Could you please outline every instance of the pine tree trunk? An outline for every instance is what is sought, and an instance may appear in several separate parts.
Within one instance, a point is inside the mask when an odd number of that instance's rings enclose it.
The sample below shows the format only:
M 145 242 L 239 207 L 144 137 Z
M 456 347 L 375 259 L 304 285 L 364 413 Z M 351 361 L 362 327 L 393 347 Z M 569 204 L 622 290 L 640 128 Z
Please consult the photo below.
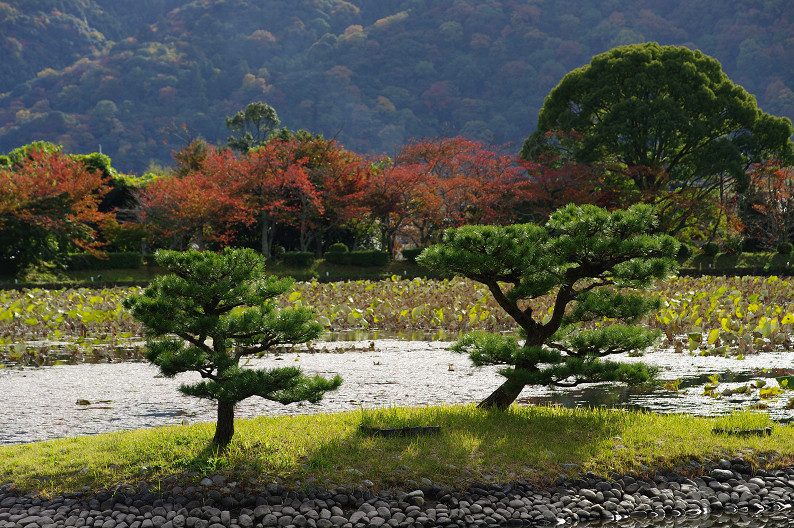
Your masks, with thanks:
M 219 400 L 215 435 L 213 439 L 213 444 L 220 447 L 224 447 L 229 444 L 234 434 L 234 403 L 223 400 Z
M 524 387 L 524 384 L 514 382 L 508 379 L 483 401 L 478 404 L 478 408 L 487 409 L 494 409 L 505 410 L 517 399 Z

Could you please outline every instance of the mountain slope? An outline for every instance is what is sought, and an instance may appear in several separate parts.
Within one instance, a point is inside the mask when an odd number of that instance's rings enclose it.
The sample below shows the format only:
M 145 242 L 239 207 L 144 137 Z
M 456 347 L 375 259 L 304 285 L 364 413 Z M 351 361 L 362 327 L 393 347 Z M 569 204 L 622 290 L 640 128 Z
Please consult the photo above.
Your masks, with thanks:
M 390 153 L 409 138 L 460 134 L 486 141 L 519 143 L 534 130 L 542 100 L 567 72 L 588 62 L 591 56 L 621 44 L 652 40 L 697 48 L 719 59 L 728 75 L 758 97 L 760 106 L 767 112 L 794 118 L 794 3 L 782 0 L 736 2 L 732 11 L 716 0 L 681 1 L 615 0 L 611 2 L 530 0 L 268 0 L 18 0 L 0 3 L 0 48 L 0 70 L 14 72 L 0 82 L 0 153 L 39 138 L 59 142 L 72 152 L 96 151 L 100 146 L 121 170 L 142 173 L 150 162 L 168 163 L 170 150 L 179 147 L 189 135 L 200 135 L 215 143 L 226 140 L 225 118 L 256 99 L 275 106 L 285 126 L 335 136 L 349 148 L 364 153 Z

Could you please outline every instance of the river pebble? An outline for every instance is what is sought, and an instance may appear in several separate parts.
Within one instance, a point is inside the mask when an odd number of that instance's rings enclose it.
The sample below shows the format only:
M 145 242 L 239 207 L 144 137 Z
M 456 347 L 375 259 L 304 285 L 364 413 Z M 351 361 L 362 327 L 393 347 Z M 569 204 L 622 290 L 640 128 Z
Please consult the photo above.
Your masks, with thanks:
M 589 474 L 576 478 L 560 477 L 553 485 L 538 487 L 523 481 L 499 485 L 476 483 L 463 490 L 447 489 L 424 478 L 422 483 L 410 482 L 405 491 L 377 492 L 368 487 L 327 489 L 314 487 L 299 492 L 271 483 L 264 489 L 248 492 L 240 483 L 216 484 L 219 479 L 208 478 L 210 485 L 160 487 L 156 492 L 142 481 L 137 488 L 125 486 L 99 494 L 75 493 L 47 498 L 18 492 L 11 483 L 0 486 L 0 528 L 254 528 L 277 527 L 319 528 L 412 527 L 451 526 L 470 527 L 616 523 L 620 527 L 673 526 L 711 527 L 726 526 L 794 526 L 794 519 L 789 515 L 794 499 L 794 468 L 750 472 L 744 460 L 720 460 L 720 466 L 693 478 L 673 473 L 656 474 L 649 481 L 626 475 L 607 480 Z

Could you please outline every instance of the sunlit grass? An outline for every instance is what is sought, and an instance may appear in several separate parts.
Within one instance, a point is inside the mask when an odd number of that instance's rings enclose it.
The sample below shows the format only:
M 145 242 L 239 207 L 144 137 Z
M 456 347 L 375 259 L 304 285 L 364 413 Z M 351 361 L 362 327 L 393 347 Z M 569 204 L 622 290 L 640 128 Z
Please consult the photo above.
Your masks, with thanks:
M 440 484 L 459 485 L 474 481 L 506 481 L 516 479 L 547 481 L 562 473 L 591 472 L 605 476 L 615 473 L 645 473 L 661 468 L 691 469 L 688 461 L 750 455 L 751 464 L 759 454 L 784 465 L 794 456 L 794 428 L 777 424 L 771 436 L 744 437 L 713 434 L 717 419 L 600 409 L 569 409 L 558 407 L 514 407 L 505 412 L 482 411 L 473 406 L 448 406 L 426 408 L 398 408 L 385 410 L 386 418 L 442 427 L 439 435 L 393 438 L 371 437 L 358 432 L 362 412 L 292 417 L 265 417 L 237 421 L 235 437 L 227 450 L 219 453 L 209 448 L 214 426 L 210 424 L 167 427 L 65 439 L 0 448 L 0 482 L 14 482 L 18 487 L 51 493 L 78 490 L 85 486 L 96 489 L 143 480 L 154 483 L 172 475 L 188 483 L 216 473 L 227 474 L 227 479 L 261 485 L 277 480 L 290 485 L 357 485 L 367 478 L 379 489 L 399 487 L 426 477 Z M 753 425 L 758 418 L 747 415 L 734 418 L 738 426 Z
M 767 414 L 750 410 L 737 410 L 728 415 L 719 417 L 715 419 L 715 429 L 730 431 L 757 431 L 772 426 L 773 422 Z

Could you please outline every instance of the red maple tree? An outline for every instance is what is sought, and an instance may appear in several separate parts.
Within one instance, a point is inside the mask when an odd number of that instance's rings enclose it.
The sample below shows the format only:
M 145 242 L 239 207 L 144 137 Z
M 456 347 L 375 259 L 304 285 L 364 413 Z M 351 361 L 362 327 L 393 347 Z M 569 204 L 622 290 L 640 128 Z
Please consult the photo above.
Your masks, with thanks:
M 778 244 L 791 241 L 794 236 L 794 167 L 784 165 L 775 159 L 767 162 L 754 165 L 749 172 L 750 179 L 748 188 L 743 197 L 745 204 L 745 210 L 742 218 L 746 235 L 755 240 L 765 249 L 774 249 Z
M 412 142 L 401 150 L 397 158 L 397 164 L 421 167 L 422 176 L 420 188 L 412 212 L 413 227 L 418 236 L 415 242 L 421 246 L 438 240 L 443 229 L 468 224 L 504 224 L 519 221 L 520 205 L 530 197 L 529 182 L 514 157 L 500 153 L 497 149 L 459 136 Z
M 307 173 L 307 158 L 296 156 L 296 143 L 292 140 L 273 139 L 266 144 L 249 152 L 243 160 L 237 190 L 244 199 L 246 210 L 256 220 L 261 242 L 261 252 L 268 257 L 272 255 L 272 247 L 277 228 L 282 225 L 287 225 L 300 228 L 307 208 L 321 213 L 322 206 Z
M 201 247 L 225 246 L 233 240 L 240 227 L 251 222 L 250 216 L 244 202 L 236 190 L 239 185 L 241 160 L 231 151 L 208 147 L 204 158 L 182 176 L 170 175 L 155 179 L 139 192 L 139 216 L 141 221 L 154 227 L 156 233 L 161 243 L 173 249 L 184 249 L 192 244 Z
M 383 159 L 373 164 L 371 176 L 367 183 L 364 198 L 368 206 L 368 217 L 371 224 L 376 226 L 380 234 L 381 248 L 393 256 L 395 248 L 397 235 L 409 222 L 417 205 L 417 201 L 421 200 L 424 193 L 420 192 L 420 185 L 424 178 L 424 168 L 420 165 L 393 165 L 389 159 Z
M 82 162 L 62 153 L 59 148 L 44 144 L 34 144 L 17 154 L 8 164 L 0 167 L 0 239 L 2 268 L 10 272 L 18 272 L 29 264 L 63 258 L 68 251 L 82 250 L 101 255 L 102 242 L 97 238 L 97 226 L 113 215 L 109 212 L 100 212 L 99 205 L 103 197 L 109 190 L 108 179 L 102 171 L 91 171 Z
M 368 209 L 364 201 L 365 188 L 370 174 L 370 164 L 361 156 L 345 149 L 335 141 L 308 134 L 298 134 L 290 139 L 290 148 L 294 149 L 293 159 L 305 161 L 305 170 L 313 189 L 312 200 L 307 199 L 311 195 L 304 195 L 300 215 L 300 249 L 307 252 L 313 244 L 318 251 L 325 245 L 327 235 L 330 231 L 344 226 L 352 220 L 361 218 Z

